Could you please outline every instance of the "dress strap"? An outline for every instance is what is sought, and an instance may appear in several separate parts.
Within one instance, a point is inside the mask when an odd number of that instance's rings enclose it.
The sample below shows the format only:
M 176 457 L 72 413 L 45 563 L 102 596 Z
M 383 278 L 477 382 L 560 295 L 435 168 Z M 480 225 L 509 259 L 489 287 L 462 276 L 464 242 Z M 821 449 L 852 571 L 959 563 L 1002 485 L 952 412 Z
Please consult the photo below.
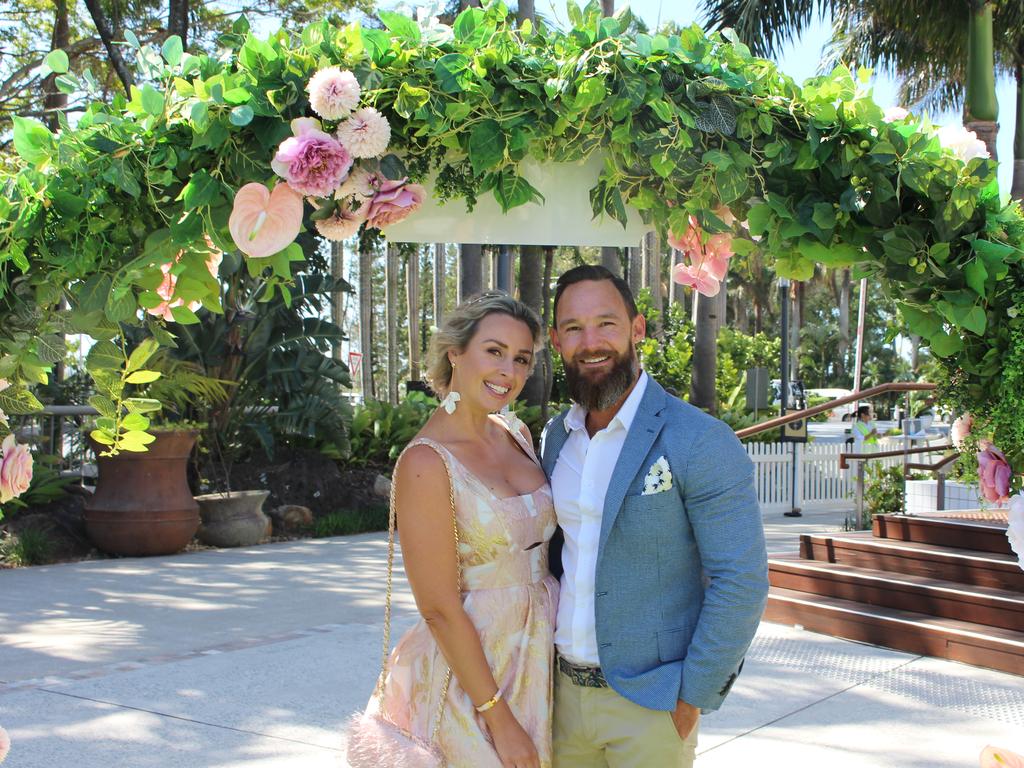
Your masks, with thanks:
M 521 429 L 526 426 L 524 422 L 517 417 L 513 412 L 496 414 L 500 422 L 509 432 L 516 444 L 537 466 L 542 467 L 541 463 L 531 442 L 528 442 L 522 433 Z

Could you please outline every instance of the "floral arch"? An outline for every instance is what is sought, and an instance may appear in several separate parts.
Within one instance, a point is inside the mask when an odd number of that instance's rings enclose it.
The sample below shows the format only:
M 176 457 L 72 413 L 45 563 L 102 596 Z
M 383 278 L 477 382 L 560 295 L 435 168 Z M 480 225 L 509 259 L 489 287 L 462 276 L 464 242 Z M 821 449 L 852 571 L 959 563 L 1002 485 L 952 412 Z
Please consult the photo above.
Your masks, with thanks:
M 125 385 L 145 378 L 145 360 L 114 341 L 122 324 L 145 325 L 159 341 L 162 318 L 194 323 L 198 308 L 221 312 L 215 264 L 221 255 L 245 251 L 250 272 L 264 275 L 270 291 L 288 292 L 289 262 L 304 257 L 294 240 L 298 225 L 330 237 L 351 236 L 363 222 L 386 229 L 423 195 L 412 183 L 436 173 L 436 195 L 469 203 L 492 195 L 504 211 L 545 202 L 520 169 L 523 161 L 579 162 L 603 153 L 599 174 L 588 194 L 593 213 L 625 224 L 629 209 L 693 254 L 706 253 L 716 236 L 730 235 L 729 251 L 744 252 L 756 247 L 734 220 L 743 222 L 782 277 L 808 278 L 816 264 L 853 267 L 857 275 L 881 279 L 898 301 L 910 332 L 921 335 L 949 369 L 948 401 L 992 423 L 997 440 L 1016 467 L 1024 467 L 1024 268 L 1024 219 L 1018 206 L 1000 204 L 994 161 L 948 148 L 929 124 L 908 115 L 886 115 L 862 89 L 868 73 L 839 69 L 798 86 L 766 60 L 757 59 L 730 33 L 707 35 L 695 25 L 673 36 L 634 33 L 628 13 L 602 19 L 598 6 L 570 7 L 571 30 L 514 22 L 500 1 L 462 12 L 451 27 L 383 12 L 384 29 L 323 23 L 260 40 L 239 20 L 219 57 L 186 55 L 173 37 L 159 50 L 134 46 L 144 85 L 110 104 L 94 102 L 78 122 L 55 135 L 33 120 L 16 120 L 15 145 L 23 163 L 0 177 L 0 376 L 11 384 L 0 396 L 0 406 L 9 413 L 38 406 L 26 385 L 41 381 L 62 354 L 57 334 L 73 330 L 101 341 L 87 365 L 103 392 L 104 441 L 126 449 L 144 449 L 147 405 L 125 397 Z M 695 285 L 721 267 L 694 262 L 686 279 Z M 89 79 L 63 73 L 58 81 L 66 90 L 89 90 Z M 326 155 L 307 167 L 300 153 L 319 140 Z M 47 62 L 60 73 L 67 61 L 54 53 Z M 323 139 L 343 144 L 344 158 Z

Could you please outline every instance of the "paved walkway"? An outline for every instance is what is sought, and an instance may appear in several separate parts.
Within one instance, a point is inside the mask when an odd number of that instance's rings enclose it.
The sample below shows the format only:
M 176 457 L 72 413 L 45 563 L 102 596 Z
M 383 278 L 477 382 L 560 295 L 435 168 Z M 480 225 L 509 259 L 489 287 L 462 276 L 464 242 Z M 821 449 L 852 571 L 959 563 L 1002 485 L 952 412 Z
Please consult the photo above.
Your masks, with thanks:
M 375 534 L 156 558 L 111 560 L 0 572 L 0 723 L 10 732 L 14 746 L 3 768 L 343 768 L 341 727 L 348 716 L 363 706 L 376 674 L 379 657 L 384 538 Z M 935 768 L 976 766 L 979 750 L 989 742 L 1024 751 L 1024 679 L 844 641 L 767 623 L 762 625 L 744 671 L 722 711 L 704 718 L 698 761 L 700 768 L 825 765 L 829 768 Z M 778 516 L 765 520 L 771 551 L 794 551 L 797 533 L 840 528 L 844 515 L 818 513 L 795 519 Z M 416 619 L 406 584 L 397 585 L 396 628 L 400 631 Z

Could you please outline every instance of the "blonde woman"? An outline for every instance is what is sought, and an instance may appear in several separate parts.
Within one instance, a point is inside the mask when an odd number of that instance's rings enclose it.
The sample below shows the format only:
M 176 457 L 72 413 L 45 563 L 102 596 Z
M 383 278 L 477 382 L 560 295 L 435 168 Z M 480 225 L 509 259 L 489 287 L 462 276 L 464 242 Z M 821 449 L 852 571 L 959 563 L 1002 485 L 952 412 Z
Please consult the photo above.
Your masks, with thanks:
M 550 768 L 553 628 L 559 582 L 548 572 L 548 542 L 556 528 L 549 486 L 535 454 L 529 432 L 517 419 L 498 414 L 520 394 L 542 343 L 542 324 L 531 309 L 502 293 L 490 292 L 467 301 L 450 313 L 430 343 L 428 379 L 443 402 L 399 459 L 394 474 L 394 506 L 405 569 L 422 620 L 400 639 L 387 662 L 381 685 L 367 711 L 439 753 L 441 763 L 456 768 Z M 453 534 L 453 506 L 458 539 Z

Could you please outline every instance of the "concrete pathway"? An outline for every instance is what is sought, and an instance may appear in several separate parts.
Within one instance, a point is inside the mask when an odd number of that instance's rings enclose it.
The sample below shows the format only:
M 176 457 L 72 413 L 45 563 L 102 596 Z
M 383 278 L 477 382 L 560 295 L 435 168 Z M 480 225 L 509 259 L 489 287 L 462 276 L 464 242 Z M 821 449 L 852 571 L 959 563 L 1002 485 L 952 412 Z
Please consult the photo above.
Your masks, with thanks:
M 363 707 L 379 665 L 385 537 L 376 534 L 157 558 L 110 560 L 0 572 L 0 722 L 11 734 L 14 746 L 3 768 L 231 768 L 344 768 L 342 726 L 349 715 Z M 917 767 L 976 766 L 981 747 L 992 742 L 1024 752 L 1024 678 L 857 644 L 767 623 L 761 626 L 744 671 L 723 710 L 703 719 L 698 765 L 702 768 L 736 768 L 740 766 Z M 772 552 L 794 551 L 798 532 L 840 529 L 844 514 L 807 513 L 804 518 L 766 518 L 766 530 Z M 413 624 L 416 614 L 405 582 L 396 581 L 396 632 Z

